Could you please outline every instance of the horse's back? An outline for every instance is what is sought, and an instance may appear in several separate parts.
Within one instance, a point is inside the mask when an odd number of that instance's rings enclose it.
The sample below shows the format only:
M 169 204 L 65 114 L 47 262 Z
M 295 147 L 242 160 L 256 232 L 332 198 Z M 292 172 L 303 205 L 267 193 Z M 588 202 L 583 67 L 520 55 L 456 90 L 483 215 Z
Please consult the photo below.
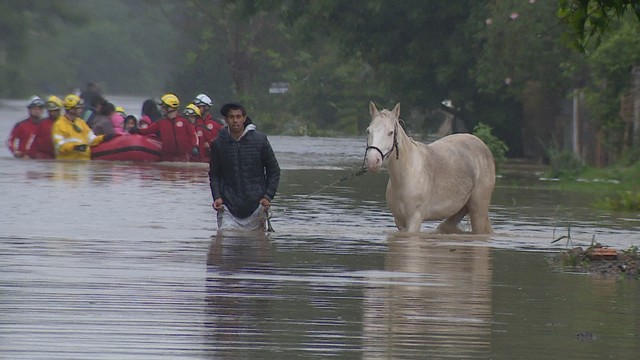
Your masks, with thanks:
M 442 168 L 453 168 L 457 172 L 472 173 L 476 176 L 495 178 L 495 169 L 494 160 L 491 152 L 483 141 L 474 135 L 465 133 L 453 134 L 442 138 L 426 146 L 433 160 L 442 163 Z

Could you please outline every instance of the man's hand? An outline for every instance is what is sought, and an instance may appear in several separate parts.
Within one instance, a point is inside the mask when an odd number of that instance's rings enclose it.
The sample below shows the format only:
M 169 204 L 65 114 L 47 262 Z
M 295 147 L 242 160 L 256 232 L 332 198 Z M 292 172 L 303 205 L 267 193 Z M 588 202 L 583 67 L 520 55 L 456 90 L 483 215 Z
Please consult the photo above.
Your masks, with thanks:
M 214 210 L 219 211 L 222 209 L 223 205 L 223 199 L 221 198 L 216 198 L 212 205 L 214 209 Z
M 268 198 L 264 197 L 259 202 L 263 207 L 268 209 L 270 206 L 270 200 Z

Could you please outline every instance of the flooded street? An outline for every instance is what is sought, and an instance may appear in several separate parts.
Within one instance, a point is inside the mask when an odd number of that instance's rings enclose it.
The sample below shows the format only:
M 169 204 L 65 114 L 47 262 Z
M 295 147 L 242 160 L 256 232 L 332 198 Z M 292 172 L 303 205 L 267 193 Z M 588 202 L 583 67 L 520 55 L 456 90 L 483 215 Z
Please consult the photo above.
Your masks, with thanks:
M 639 281 L 606 280 L 557 271 L 547 260 L 565 246 L 564 242 L 550 244 L 570 227 L 574 245 L 588 245 L 593 237 L 604 245 L 625 249 L 640 244 L 640 214 L 612 214 L 591 208 L 595 195 L 532 188 L 536 175 L 508 173 L 497 181 L 490 214 L 496 234 L 490 237 L 466 235 L 449 236 L 429 234 L 439 223 L 425 222 L 421 236 L 399 237 L 384 198 L 387 174 L 366 174 L 309 196 L 324 186 L 353 173 L 361 164 L 366 138 L 340 139 L 269 136 L 282 170 L 280 188 L 272 207 L 274 233 L 264 237 L 217 236 L 206 164 L 86 162 L 80 163 L 12 159 L 3 142 L 0 158 L 0 359 L 290 359 L 294 358 L 395 359 L 455 358 L 484 359 L 636 359 L 640 351 L 640 291 Z M 14 123 L 27 114 L 22 101 L 0 101 L 0 136 L 4 143 Z M 137 112 L 142 100 L 118 99 L 130 112 Z

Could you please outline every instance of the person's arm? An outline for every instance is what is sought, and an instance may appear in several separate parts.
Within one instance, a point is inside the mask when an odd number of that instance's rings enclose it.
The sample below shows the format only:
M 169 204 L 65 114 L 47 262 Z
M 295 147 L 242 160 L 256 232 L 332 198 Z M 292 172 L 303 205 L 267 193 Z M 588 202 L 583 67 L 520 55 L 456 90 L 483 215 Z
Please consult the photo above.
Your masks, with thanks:
M 106 135 L 105 134 L 97 135 L 91 129 L 82 119 L 77 119 L 76 122 L 80 126 L 87 132 L 87 139 L 90 146 L 94 146 L 98 145 L 104 141 Z M 112 127 L 111 130 L 113 130 Z
M 210 152 L 210 165 L 209 174 L 210 186 L 212 197 L 214 201 L 213 205 L 214 209 L 219 210 L 221 207 L 223 202 L 222 199 L 222 189 L 221 182 L 222 168 L 220 158 L 221 160 L 221 151 L 219 146 L 212 142 Z
M 20 157 L 23 155 L 20 151 L 21 142 L 20 139 L 20 123 L 18 123 L 13 128 L 7 141 L 7 145 L 11 153 L 16 157 Z
M 53 126 L 51 135 L 56 155 L 70 153 L 74 151 L 75 146 L 82 145 L 77 141 L 69 140 L 69 135 L 65 128 L 63 124 L 56 121 Z
M 159 129 L 159 121 L 153 123 L 149 126 L 146 128 L 140 128 L 138 129 L 138 133 L 144 135 L 149 135 L 157 133 Z
M 275 197 L 279 183 L 280 177 L 280 168 L 277 160 L 268 139 L 265 139 L 265 143 L 263 147 L 262 156 L 263 163 L 265 164 L 266 184 L 266 192 L 263 196 L 270 201 Z

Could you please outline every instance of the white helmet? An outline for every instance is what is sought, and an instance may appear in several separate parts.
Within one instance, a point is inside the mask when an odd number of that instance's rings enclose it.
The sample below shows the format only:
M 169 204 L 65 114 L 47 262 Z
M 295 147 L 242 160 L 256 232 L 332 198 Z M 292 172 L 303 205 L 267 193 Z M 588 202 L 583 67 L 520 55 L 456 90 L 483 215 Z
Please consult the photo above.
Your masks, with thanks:
M 193 100 L 193 104 L 197 106 L 201 106 L 204 105 L 210 107 L 213 105 L 213 102 L 209 96 L 205 94 L 200 94 L 196 96 L 197 97 Z
M 28 108 L 36 107 L 40 107 L 44 108 L 45 107 L 45 103 L 43 99 L 38 96 L 34 96 L 29 99 L 29 100 Z

